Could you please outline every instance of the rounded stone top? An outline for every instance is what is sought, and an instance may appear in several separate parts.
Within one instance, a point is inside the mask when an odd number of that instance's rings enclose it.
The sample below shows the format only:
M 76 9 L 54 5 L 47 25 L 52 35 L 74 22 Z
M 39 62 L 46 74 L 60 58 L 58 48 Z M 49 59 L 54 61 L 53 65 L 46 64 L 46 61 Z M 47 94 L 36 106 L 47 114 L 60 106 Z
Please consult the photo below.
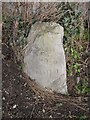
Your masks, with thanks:
M 38 33 L 39 31 L 42 31 L 42 32 L 51 32 L 54 30 L 58 34 L 58 33 L 60 34 L 60 31 L 61 31 L 61 34 L 64 30 L 63 30 L 63 27 L 57 23 L 54 22 L 36 22 L 35 24 L 32 25 L 31 29 L 34 30 L 35 29 L 35 30 L 38 30 Z M 57 31 L 56 30 L 57 29 Z M 55 29 L 55 30 L 54 29 Z
M 31 37 L 32 38 L 33 35 L 34 37 L 34 38 L 45 34 L 48 33 L 50 33 L 59 34 L 63 40 L 64 32 L 64 28 L 60 25 L 58 23 L 52 22 L 37 22 L 35 23 L 31 26 L 31 29 L 28 37 L 29 39 L 27 40 L 29 43 Z
M 27 39 L 27 45 L 24 47 L 23 52 L 24 53 L 26 48 L 29 46 L 29 43 L 31 47 L 32 45 L 36 40 L 38 38 L 45 35 L 46 37 L 46 34 L 49 36 L 55 35 L 53 36 L 58 36 L 59 39 L 57 40 L 60 41 L 61 44 L 63 44 L 64 29 L 62 26 L 57 23 L 53 22 L 38 22 L 34 23 L 31 27 L 30 32 Z

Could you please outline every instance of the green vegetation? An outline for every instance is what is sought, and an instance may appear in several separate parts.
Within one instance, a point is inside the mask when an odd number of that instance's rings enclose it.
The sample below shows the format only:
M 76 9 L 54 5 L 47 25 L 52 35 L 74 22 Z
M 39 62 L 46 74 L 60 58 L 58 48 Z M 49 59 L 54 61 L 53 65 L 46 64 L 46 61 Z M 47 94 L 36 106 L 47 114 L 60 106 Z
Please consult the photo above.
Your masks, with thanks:
M 87 19 L 86 18 L 88 17 L 83 16 L 83 10 L 79 3 L 64 3 L 62 2 L 55 5 L 50 3 L 49 6 L 53 9 L 53 13 L 52 14 L 52 10 L 49 12 L 48 13 L 43 11 L 45 5 L 42 2 L 41 7 L 42 8 L 38 8 L 38 14 L 33 13 L 33 11 L 32 7 L 33 3 L 26 5 L 28 4 L 19 3 L 13 4 L 14 8 L 12 11 L 9 11 L 10 6 L 5 12 L 5 4 L 7 4 L 8 3 L 3 3 L 3 13 L 2 17 L 3 21 L 3 42 L 4 42 L 10 45 L 13 49 L 18 59 L 22 61 L 22 51 L 25 46 L 27 43 L 26 39 L 30 30 L 31 25 L 37 21 L 53 21 L 57 22 L 63 26 L 64 28 L 65 35 L 64 36 L 64 45 L 66 57 L 67 65 L 67 76 L 73 76 L 73 80 L 74 78 L 76 83 L 77 83 L 75 87 L 77 91 L 78 94 L 82 93 L 86 94 L 86 93 L 90 92 L 90 88 L 88 88 L 88 81 L 87 68 L 87 64 L 88 58 L 82 58 L 86 50 L 87 52 L 88 40 L 88 31 L 86 26 L 86 28 L 84 27 L 86 23 Z M 28 13 L 28 15 L 30 11 L 30 16 L 29 14 L 28 17 L 27 17 L 26 13 Z M 54 11 L 54 6 L 57 9 L 58 10 Z M 49 11 L 50 9 L 46 7 L 47 10 Z M 79 78 L 79 81 L 76 79 Z M 54 14 L 56 15 L 54 18 Z M 28 10 L 29 7 L 29 12 Z

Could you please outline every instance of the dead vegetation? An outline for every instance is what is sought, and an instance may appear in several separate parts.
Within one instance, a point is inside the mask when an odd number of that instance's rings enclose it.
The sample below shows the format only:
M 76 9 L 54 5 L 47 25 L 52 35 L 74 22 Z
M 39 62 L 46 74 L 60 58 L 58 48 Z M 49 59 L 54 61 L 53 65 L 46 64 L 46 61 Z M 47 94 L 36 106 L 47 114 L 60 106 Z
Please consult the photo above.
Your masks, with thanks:
M 16 60 L 17 66 L 15 63 L 15 66 L 23 68 L 22 67 L 23 58 L 22 51 L 25 46 L 26 46 L 27 42 L 26 40 L 32 24 L 33 24 L 38 21 L 45 22 L 53 21 L 58 23 L 62 25 L 64 28 L 68 28 L 71 26 L 66 25 L 65 27 L 63 21 L 65 16 L 66 18 L 67 14 L 68 16 L 71 20 L 66 19 L 66 23 L 71 24 L 72 16 L 75 16 L 75 11 L 71 8 L 75 8 L 74 4 L 68 3 L 27 3 L 21 2 L 15 3 L 11 2 L 13 3 L 3 3 L 2 11 L 3 15 L 2 31 L 3 35 L 2 36 L 2 40 L 3 44 L 5 44 L 14 51 L 14 53 L 9 51 L 9 55 L 5 50 L 6 49 L 2 48 L 2 53 L 6 52 L 5 54 L 4 63 L 9 65 L 6 69 L 8 71 L 9 68 L 12 71 L 12 67 L 8 68 L 11 63 L 10 64 L 11 61 L 15 62 Z M 53 111 L 54 111 L 56 115 L 58 113 L 53 110 L 57 110 L 64 111 L 64 115 L 65 113 L 64 109 L 67 113 L 69 111 L 65 108 L 59 109 L 54 104 L 53 107 L 50 106 L 53 102 L 57 103 L 64 102 L 66 106 L 70 106 L 70 109 L 72 109 L 71 105 L 72 106 L 74 106 L 73 109 L 75 111 L 75 109 L 79 109 L 78 112 L 83 111 L 80 113 L 88 113 L 88 109 L 87 104 L 88 95 L 85 90 L 83 95 L 82 91 L 87 89 L 84 89 L 80 86 L 78 86 L 76 91 L 77 79 L 78 77 L 80 82 L 80 84 L 79 85 L 83 84 L 83 83 L 88 81 L 88 71 L 87 69 L 89 58 L 84 51 L 88 51 L 88 39 L 87 26 L 86 24 L 85 34 L 84 36 L 80 38 L 80 34 L 73 37 L 70 36 L 70 35 L 67 31 L 71 30 L 70 32 L 74 30 L 71 28 L 68 30 L 65 29 L 65 33 L 66 37 L 72 37 L 69 41 L 66 40 L 65 44 L 67 66 L 68 80 L 68 85 L 69 91 L 71 96 L 66 96 L 45 90 L 41 89 L 33 80 L 29 80 L 31 79 L 23 73 L 24 80 L 20 83 L 19 81 L 19 84 L 23 83 L 25 80 L 28 85 L 29 89 L 27 90 L 32 93 L 28 96 L 35 94 L 36 98 L 34 105 L 33 103 L 33 107 L 30 111 L 31 115 L 28 117 L 32 118 L 33 114 L 36 117 L 40 117 L 38 112 L 38 107 L 39 99 L 41 100 L 40 102 L 42 103 L 42 100 L 47 104 L 49 100 L 49 103 L 50 108 L 46 107 L 47 113 L 46 111 L 45 117 L 49 117 L 48 113 L 51 113 L 53 116 Z M 76 23 L 71 25 L 75 27 L 74 29 L 79 28 L 82 23 L 83 26 L 83 21 L 78 21 L 81 23 Z M 5 78 L 4 81 L 5 83 L 5 80 L 9 80 L 11 81 L 6 90 L 9 88 L 9 85 L 13 86 L 13 85 L 12 81 L 10 79 L 10 78 Z M 4 106 L 4 110 L 8 111 L 9 108 L 5 108 L 6 104 L 5 102 Z M 15 94 L 15 90 L 14 92 L 11 89 L 10 93 Z M 10 58 L 11 54 L 15 54 L 14 57 Z M 3 92 L 5 96 L 6 95 L 6 99 L 8 99 L 7 95 L 4 92 Z M 32 103 L 31 101 L 27 101 L 27 103 Z M 44 116 L 41 111 L 40 114 L 42 116 Z M 85 13 L 87 13 L 87 9 L 85 9 Z M 35 110 L 36 108 L 36 114 L 34 114 Z M 80 3 L 76 3 L 76 7 L 78 4 Z M 77 94 L 77 91 L 79 91 L 79 94 Z M 75 116 L 76 112 L 75 114 L 70 116 Z M 16 71 L 13 71 L 17 73 L 17 68 Z M 15 87 L 18 89 L 16 85 L 14 88 L 15 89 Z M 20 94 L 19 90 L 17 93 Z M 15 77 L 13 73 L 11 74 Z M 32 98 L 34 102 L 34 98 L 32 97 Z M 26 112 L 25 114 L 27 116 L 28 116 Z M 11 116 L 7 115 L 5 115 L 9 117 Z M 20 78 L 16 78 L 14 79 L 18 79 Z M 23 97 L 25 93 L 23 93 Z M 20 116 L 24 116 L 23 114 Z M 9 76 L 12 78 L 11 75 Z M 10 100 L 12 101 L 11 97 Z M 80 64 L 80 66 L 77 65 Z M 25 99 L 24 102 L 26 102 Z M 79 64 L 74 64 L 77 63 Z M 4 75 L 6 74 L 5 72 Z M 84 86 L 86 85 L 85 83 Z M 18 116 L 20 115 L 15 115 Z
M 42 89 L 33 81 L 18 68 L 18 66 L 17 62 L 15 62 L 13 58 L 15 56 L 12 50 L 8 47 L 7 47 L 3 44 L 2 49 L 3 47 L 3 51 L 2 51 L 4 55 L 3 62 L 3 97 L 2 95 L 3 103 L 3 118 L 25 118 L 47 118 L 51 117 L 60 118 L 69 118 L 67 119 L 74 118 L 72 119 L 77 118 L 83 116 L 87 117 L 89 111 L 88 110 L 88 105 L 87 100 L 88 102 L 88 97 L 80 96 L 73 97 L 67 95 L 67 96 L 59 94 L 53 92 L 45 91 Z M 7 79 L 7 83 L 6 81 Z M 60 113 L 60 117 L 59 115 Z

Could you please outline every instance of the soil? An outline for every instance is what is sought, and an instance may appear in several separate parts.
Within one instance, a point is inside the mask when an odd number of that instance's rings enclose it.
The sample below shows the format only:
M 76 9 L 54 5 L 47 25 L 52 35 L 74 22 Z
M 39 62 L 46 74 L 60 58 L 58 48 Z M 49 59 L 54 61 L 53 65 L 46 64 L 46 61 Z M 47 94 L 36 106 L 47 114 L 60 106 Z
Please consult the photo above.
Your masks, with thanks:
M 57 118 L 61 120 L 70 119 L 88 119 L 89 110 L 88 105 L 88 98 L 83 96 L 71 96 L 69 95 L 65 96 L 60 94 L 44 92 L 43 90 L 39 90 L 37 86 L 38 85 L 35 85 L 34 81 L 30 80 L 22 71 L 20 68 L 20 64 L 16 59 L 14 53 L 11 48 L 4 44 L 2 46 L 2 54 L 3 59 L 2 70 L 2 109 L 2 118 L 3 120 L 7 118 L 29 118 L 53 118 L 51 119 Z M 73 89 L 72 92 L 73 94 Z

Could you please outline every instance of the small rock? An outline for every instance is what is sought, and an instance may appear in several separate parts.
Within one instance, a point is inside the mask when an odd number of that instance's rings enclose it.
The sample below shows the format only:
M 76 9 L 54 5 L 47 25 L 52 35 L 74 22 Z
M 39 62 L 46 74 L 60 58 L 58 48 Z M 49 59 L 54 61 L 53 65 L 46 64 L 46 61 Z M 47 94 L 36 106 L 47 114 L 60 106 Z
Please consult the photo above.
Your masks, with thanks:
M 5 100 L 5 97 L 1 98 L 4 100 Z
M 14 109 L 18 106 L 16 105 L 14 105 L 13 108 Z
M 25 83 L 24 85 L 26 88 L 27 83 Z
M 49 118 L 52 118 L 52 115 L 50 115 Z
M 26 99 L 30 100 L 29 96 L 28 98 L 27 96 Z
M 28 108 L 28 106 L 24 107 L 27 108 Z
M 38 98 L 41 98 L 41 96 L 38 96 Z
M 42 113 L 45 113 L 45 109 L 41 110 L 44 112 Z
M 56 113 L 59 115 L 61 115 L 61 113 Z
M 20 78 L 22 78 L 22 75 L 20 75 Z

